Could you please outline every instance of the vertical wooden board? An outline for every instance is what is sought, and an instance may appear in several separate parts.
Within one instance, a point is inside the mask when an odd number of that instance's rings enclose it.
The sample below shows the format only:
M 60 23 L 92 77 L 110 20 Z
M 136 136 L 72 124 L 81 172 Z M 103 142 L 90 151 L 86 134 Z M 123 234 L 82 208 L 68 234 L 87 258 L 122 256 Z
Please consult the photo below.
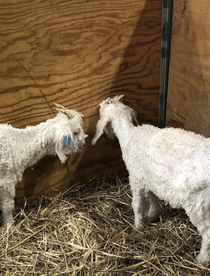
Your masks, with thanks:
M 173 29 L 172 32 L 171 59 L 170 63 L 168 95 L 166 122 L 166 126 L 171 126 L 180 127 L 202 134 L 206 136 L 210 136 L 210 66 L 210 18 L 209 14 L 210 6 L 210 2 L 207 0 L 195 1 L 197 0 L 176 0 L 174 4 Z
M 88 133 L 87 146 L 81 155 L 70 156 L 66 165 L 62 165 L 57 158 L 47 157 L 42 160 L 32 169 L 27 170 L 23 180 L 17 187 L 17 198 L 24 196 L 31 198 L 37 197 L 38 194 L 65 189 L 74 183 L 86 180 L 103 173 L 114 174 L 121 174 L 126 172 L 121 156 L 118 143 L 109 142 L 106 137 L 102 137 L 95 147 L 90 146 L 90 141 L 93 137 L 98 116 L 98 104 L 107 97 L 119 94 L 124 94 L 126 103 L 130 104 L 137 110 L 140 123 L 151 123 L 157 125 L 158 106 L 159 77 L 162 0 L 107 0 L 83 1 L 73 0 L 48 0 L 42 1 L 38 0 L 28 1 L 13 0 L 8 2 L 0 1 L 0 123 L 10 123 L 16 127 L 23 127 L 37 124 L 55 116 L 54 101 L 68 108 L 75 109 L 83 113 L 84 117 L 84 129 Z

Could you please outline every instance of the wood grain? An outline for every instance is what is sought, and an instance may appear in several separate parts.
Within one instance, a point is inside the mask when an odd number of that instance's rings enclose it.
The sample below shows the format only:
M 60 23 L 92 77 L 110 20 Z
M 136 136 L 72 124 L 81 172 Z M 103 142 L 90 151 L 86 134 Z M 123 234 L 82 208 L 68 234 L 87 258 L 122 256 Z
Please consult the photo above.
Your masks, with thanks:
M 16 127 L 24 127 L 28 125 L 34 125 L 55 116 L 54 102 L 60 103 L 66 107 L 78 110 L 84 114 L 84 127 L 89 136 L 87 146 L 82 155 L 70 156 L 67 165 L 61 165 L 57 158 L 46 157 L 35 166 L 34 170 L 28 169 L 25 174 L 23 181 L 17 186 L 17 199 L 23 196 L 34 198 L 41 194 L 68 188 L 73 183 L 86 180 L 103 173 L 120 174 L 126 173 L 119 149 L 118 143 L 111 143 L 104 136 L 95 147 L 90 146 L 90 141 L 94 134 L 96 122 L 98 118 L 98 103 L 106 98 L 118 94 L 125 94 L 125 102 L 131 104 L 138 112 L 139 123 L 151 123 L 157 125 L 161 26 L 161 11 L 162 1 L 158 0 L 147 1 L 143 0 L 97 0 L 93 1 L 83 0 L 33 0 L 13 0 L 0 2 L 0 123 L 10 123 Z
M 210 77 L 210 31 L 210 17 L 208 12 L 210 8 L 210 2 L 207 0 L 195 1 L 197 0 L 176 0 L 174 6 L 173 29 L 172 34 L 171 57 L 169 76 L 168 101 L 166 122 L 168 126 L 172 126 L 185 128 L 187 130 L 191 130 L 209 137 L 210 135 Z

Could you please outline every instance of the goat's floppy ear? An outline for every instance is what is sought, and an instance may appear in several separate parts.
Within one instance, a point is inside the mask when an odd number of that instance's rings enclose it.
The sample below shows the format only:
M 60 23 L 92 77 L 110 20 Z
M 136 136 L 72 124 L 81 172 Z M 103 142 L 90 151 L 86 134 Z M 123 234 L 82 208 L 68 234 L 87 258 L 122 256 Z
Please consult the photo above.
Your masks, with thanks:
M 92 142 L 91 142 L 93 146 L 95 145 L 97 141 L 103 133 L 106 126 L 109 122 L 109 118 L 108 118 L 105 116 L 101 116 L 101 117 L 98 121 L 96 125 L 96 133 L 93 139 L 92 138 Z
M 57 108 L 56 109 L 59 113 L 63 113 L 64 114 L 70 119 L 72 119 L 74 116 L 69 109 L 67 109 L 61 105 L 56 103 L 55 104 Z
M 56 153 L 58 156 L 61 162 L 61 163 L 65 163 L 65 162 L 67 158 L 67 157 L 64 152 L 65 138 L 66 137 L 68 136 L 59 135 L 59 136 L 56 142 L 55 149 Z

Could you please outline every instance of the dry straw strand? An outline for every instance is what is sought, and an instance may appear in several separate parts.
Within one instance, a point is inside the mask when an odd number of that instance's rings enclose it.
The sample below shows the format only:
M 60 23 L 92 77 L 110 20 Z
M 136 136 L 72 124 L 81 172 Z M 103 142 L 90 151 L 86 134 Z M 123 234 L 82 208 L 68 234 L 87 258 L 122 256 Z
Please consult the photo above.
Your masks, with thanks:
M 160 221 L 152 223 L 148 221 L 142 231 L 137 230 L 133 225 L 133 212 L 131 206 L 131 193 L 127 178 L 113 177 L 106 175 L 102 177 L 97 177 L 86 182 L 75 185 L 68 190 L 56 196 L 50 197 L 42 196 L 35 202 L 25 204 L 19 203 L 16 208 L 15 225 L 8 225 L 0 228 L 0 275 L 18 276 L 29 275 L 65 276 L 69 275 L 94 276 L 136 275 L 141 276 L 147 275 L 156 276 L 168 275 L 173 276 L 210 276 L 210 269 L 196 263 L 195 257 L 198 252 L 201 240 L 196 230 L 191 224 L 182 210 L 174 210 L 166 206 Z

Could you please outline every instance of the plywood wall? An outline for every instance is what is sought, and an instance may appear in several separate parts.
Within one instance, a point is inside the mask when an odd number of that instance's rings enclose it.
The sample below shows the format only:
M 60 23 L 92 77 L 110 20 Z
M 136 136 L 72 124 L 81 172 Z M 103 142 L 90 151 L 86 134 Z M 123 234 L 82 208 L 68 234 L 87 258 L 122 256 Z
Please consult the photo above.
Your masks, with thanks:
M 16 127 L 23 127 L 37 124 L 56 115 L 54 101 L 68 108 L 75 109 L 84 114 L 84 127 L 89 136 L 84 154 L 71 156 L 66 165 L 61 165 L 58 158 L 50 157 L 45 158 L 32 168 L 27 169 L 23 180 L 17 187 L 17 198 L 24 196 L 31 198 L 37 197 L 39 194 L 59 191 L 67 188 L 74 183 L 90 179 L 95 176 L 106 173 L 122 175 L 126 173 L 120 154 L 118 143 L 109 142 L 104 136 L 95 147 L 90 146 L 90 141 L 94 134 L 95 126 L 98 116 L 98 104 L 105 98 L 119 94 L 125 94 L 125 102 L 131 104 L 138 112 L 139 121 L 157 125 L 159 78 L 162 0 L 90 0 L 44 0 L 16 0 L 6 1 L 0 0 L 0 123 L 10 123 Z
M 198 1 L 194 0 L 176 0 L 174 3 L 174 11 L 172 37 L 171 54 L 169 77 L 168 100 L 166 122 L 167 126 L 181 127 L 204 135 L 208 137 L 210 136 L 210 18 L 209 14 L 210 8 L 210 2 L 207 0 L 202 0 Z

